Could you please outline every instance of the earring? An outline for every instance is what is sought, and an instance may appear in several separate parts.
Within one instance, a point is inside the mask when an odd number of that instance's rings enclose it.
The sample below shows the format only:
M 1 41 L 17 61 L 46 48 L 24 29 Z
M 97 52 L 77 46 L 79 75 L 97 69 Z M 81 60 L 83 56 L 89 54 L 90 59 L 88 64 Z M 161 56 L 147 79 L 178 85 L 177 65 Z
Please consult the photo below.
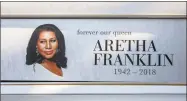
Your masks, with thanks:
M 36 53 L 38 57 L 39 54 L 38 49 L 36 49 Z
M 57 49 L 56 51 L 57 53 L 60 52 L 60 49 Z

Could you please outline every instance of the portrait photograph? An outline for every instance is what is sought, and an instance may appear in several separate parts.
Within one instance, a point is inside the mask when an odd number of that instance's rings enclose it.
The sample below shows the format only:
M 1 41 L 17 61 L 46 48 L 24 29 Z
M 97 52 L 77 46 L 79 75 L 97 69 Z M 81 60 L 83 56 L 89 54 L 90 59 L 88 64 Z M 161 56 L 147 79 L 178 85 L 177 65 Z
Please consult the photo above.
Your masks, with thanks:
M 26 64 L 29 65 L 33 65 L 33 68 L 34 72 L 41 74 L 42 72 L 39 72 L 40 70 L 43 71 L 45 70 L 49 72 L 43 72 L 44 73 L 49 73 L 45 75 L 50 75 L 52 73 L 59 76 L 63 77 L 63 72 L 61 68 L 66 68 L 67 66 L 67 59 L 65 56 L 65 41 L 64 37 L 62 33 L 55 25 L 51 24 L 44 24 L 37 27 L 32 34 L 32 35 L 29 42 L 28 43 L 26 59 Z M 39 64 L 41 65 L 38 65 Z

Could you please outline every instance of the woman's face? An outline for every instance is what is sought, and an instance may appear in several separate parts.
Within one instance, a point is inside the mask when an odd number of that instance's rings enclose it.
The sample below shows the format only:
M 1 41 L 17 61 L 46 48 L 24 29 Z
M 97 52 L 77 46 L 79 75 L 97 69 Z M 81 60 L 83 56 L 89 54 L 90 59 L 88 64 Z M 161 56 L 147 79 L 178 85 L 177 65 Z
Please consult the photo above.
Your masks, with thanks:
M 54 32 L 50 31 L 42 31 L 42 33 L 41 31 L 37 42 L 37 46 L 36 46 L 39 53 L 41 55 L 45 58 L 48 59 L 52 58 L 55 54 L 57 49 L 58 49 L 58 41 Z

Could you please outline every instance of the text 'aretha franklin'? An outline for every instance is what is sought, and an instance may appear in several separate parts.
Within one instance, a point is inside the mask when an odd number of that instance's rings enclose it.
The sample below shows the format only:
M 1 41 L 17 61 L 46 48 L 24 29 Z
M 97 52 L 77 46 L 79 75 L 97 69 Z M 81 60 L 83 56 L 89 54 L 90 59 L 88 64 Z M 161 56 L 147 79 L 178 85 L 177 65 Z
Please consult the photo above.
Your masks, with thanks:
M 98 39 L 93 50 L 94 52 L 94 65 L 101 65 L 126 66 L 130 65 L 133 66 L 173 66 L 173 60 L 174 54 L 169 54 L 159 53 L 158 54 L 157 49 L 153 40 L 102 40 L 102 41 Z

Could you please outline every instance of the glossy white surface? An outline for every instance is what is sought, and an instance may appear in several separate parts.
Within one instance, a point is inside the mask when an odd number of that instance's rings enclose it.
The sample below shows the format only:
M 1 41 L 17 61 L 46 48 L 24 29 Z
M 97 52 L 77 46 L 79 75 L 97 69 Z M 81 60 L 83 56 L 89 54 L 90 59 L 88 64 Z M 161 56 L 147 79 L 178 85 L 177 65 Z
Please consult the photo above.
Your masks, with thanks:
M 2 101 L 15 101 L 15 99 L 19 101 L 186 101 L 186 96 L 184 95 L 2 95 L 1 97 Z
M 39 16 L 37 17 L 44 16 L 65 16 L 69 15 L 73 16 L 78 15 L 186 15 L 186 3 L 184 2 L 2 2 L 1 5 L 1 15 L 4 16 L 30 16 Z
M 144 86 L 142 85 L 143 86 L 119 85 L 16 85 L 10 86 L 6 85 L 2 85 L 1 92 L 3 94 L 186 94 L 186 86 Z

